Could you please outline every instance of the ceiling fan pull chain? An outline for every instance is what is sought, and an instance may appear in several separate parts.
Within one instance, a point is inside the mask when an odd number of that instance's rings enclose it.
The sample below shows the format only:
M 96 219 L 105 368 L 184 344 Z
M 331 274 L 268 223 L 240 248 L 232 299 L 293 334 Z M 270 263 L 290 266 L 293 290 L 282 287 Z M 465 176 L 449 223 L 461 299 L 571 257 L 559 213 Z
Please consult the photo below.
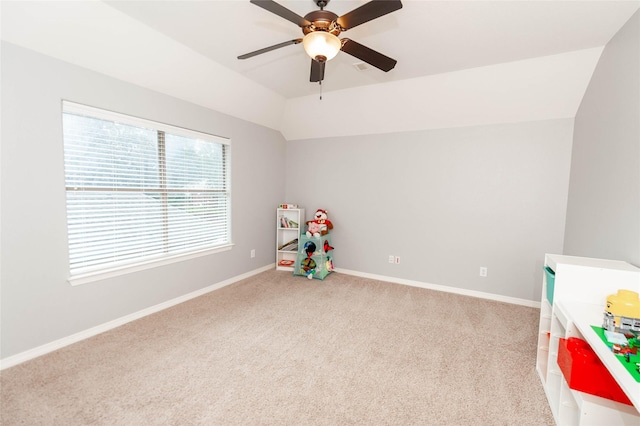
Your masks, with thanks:
M 319 81 L 320 91 L 320 100 L 322 100 L 322 81 Z

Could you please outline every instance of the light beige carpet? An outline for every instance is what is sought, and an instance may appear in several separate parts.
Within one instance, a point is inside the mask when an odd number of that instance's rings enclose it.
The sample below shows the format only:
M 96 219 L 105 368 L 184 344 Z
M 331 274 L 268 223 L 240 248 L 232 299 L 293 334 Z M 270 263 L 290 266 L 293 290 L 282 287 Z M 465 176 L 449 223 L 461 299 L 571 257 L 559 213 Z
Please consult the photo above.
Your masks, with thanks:
M 320 282 L 280 272 L 268 271 L 198 298 L 1 372 L 1 424 L 6 425 L 83 425 L 88 424 L 111 425 L 233 425 L 345 425 L 553 425 L 552 417 L 534 366 L 539 310 L 530 308 L 360 278 L 337 273 Z

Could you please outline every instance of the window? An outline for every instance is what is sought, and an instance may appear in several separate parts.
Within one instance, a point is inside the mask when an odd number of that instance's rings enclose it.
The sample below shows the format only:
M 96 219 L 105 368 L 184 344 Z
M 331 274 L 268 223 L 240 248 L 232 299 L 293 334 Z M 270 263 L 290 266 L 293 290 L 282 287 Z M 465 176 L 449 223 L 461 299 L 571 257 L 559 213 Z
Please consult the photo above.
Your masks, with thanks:
M 230 246 L 230 141 L 222 138 L 71 103 L 64 101 L 63 106 L 63 133 L 69 255 L 71 278 L 142 264 L 175 256 Z

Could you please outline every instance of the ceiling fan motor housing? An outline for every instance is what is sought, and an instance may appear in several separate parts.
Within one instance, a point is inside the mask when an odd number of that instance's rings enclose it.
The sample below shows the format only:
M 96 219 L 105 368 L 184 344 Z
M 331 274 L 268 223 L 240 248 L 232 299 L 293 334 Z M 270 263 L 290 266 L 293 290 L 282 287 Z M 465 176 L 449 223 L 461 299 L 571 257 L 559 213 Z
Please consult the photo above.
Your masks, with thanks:
M 305 35 L 311 32 L 318 31 L 325 31 L 337 36 L 341 33 L 342 30 L 336 22 L 338 15 L 330 11 L 320 10 L 312 11 L 303 18 L 312 23 L 312 25 L 303 27 L 302 30 Z

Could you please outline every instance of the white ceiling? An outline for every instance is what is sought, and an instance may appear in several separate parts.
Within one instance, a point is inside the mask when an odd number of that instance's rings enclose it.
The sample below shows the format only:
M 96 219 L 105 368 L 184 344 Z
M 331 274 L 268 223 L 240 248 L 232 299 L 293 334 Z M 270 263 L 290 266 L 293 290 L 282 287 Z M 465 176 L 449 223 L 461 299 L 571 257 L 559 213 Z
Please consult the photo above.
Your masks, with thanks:
M 302 36 L 298 26 L 244 0 L 154 1 L 144 0 L 0 1 L 2 40 L 108 75 L 281 131 L 287 139 L 433 128 L 570 117 L 575 114 L 603 47 L 640 6 L 640 1 L 562 1 L 548 0 L 458 1 L 404 0 L 402 9 L 341 34 L 399 61 L 388 74 L 373 68 L 360 72 L 352 65 L 360 61 L 343 52 L 327 64 L 323 85 L 324 101 L 318 101 L 319 85 L 308 82 L 310 61 L 300 45 L 292 45 L 242 61 L 235 59 L 238 55 Z M 280 0 L 278 2 L 301 16 L 316 8 L 312 0 Z M 342 15 L 367 1 L 332 0 L 326 9 Z
M 411 78 L 567 52 L 605 45 L 638 7 L 638 1 L 443 1 L 403 0 L 403 8 L 341 34 L 397 60 L 396 68 L 386 73 L 373 68 L 360 72 L 352 65 L 362 61 L 342 52 L 326 65 L 325 91 Z M 310 60 L 300 45 L 292 45 L 245 60 L 236 59 L 238 55 L 300 37 L 303 33 L 296 25 L 244 0 L 220 1 L 112 1 L 110 5 L 215 61 L 288 98 L 318 93 L 318 85 L 309 82 Z M 300 16 L 318 8 L 314 0 L 275 0 Z M 326 8 L 340 16 L 368 1 L 331 0 Z

